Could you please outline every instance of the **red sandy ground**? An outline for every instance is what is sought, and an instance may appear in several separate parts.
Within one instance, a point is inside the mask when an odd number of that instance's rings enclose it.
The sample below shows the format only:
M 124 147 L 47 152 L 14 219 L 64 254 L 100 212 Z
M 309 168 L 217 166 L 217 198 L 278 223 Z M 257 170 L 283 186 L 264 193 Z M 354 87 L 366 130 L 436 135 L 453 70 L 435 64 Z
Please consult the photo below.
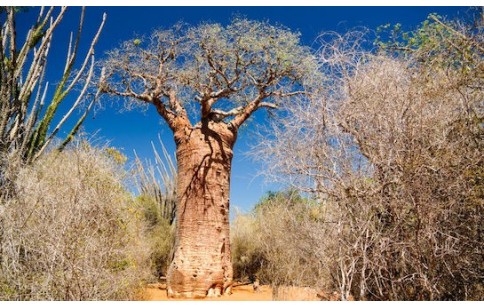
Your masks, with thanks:
M 239 286 L 233 287 L 231 295 L 201 299 L 199 300 L 218 301 L 272 301 L 272 289 L 268 286 L 261 286 L 259 292 L 254 292 L 252 285 L 243 285 Z M 141 296 L 143 300 L 152 301 L 181 301 L 186 299 L 168 299 L 166 290 L 166 286 L 163 284 L 149 284 L 144 290 Z

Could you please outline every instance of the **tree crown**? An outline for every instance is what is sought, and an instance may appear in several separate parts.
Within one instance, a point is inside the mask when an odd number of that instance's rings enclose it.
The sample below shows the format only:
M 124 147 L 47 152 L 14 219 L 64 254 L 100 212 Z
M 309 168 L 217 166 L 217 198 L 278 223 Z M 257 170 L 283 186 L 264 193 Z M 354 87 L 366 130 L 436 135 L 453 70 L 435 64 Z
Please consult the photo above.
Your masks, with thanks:
M 174 130 L 178 119 L 186 125 L 190 125 L 186 109 L 193 112 L 202 122 L 206 120 L 218 122 L 225 121 L 237 128 L 254 112 L 260 108 L 275 108 L 289 97 L 308 94 L 306 88 L 317 75 L 317 62 L 310 49 L 300 44 L 300 34 L 281 26 L 275 26 L 266 22 L 252 21 L 245 19 L 235 19 L 227 26 L 206 23 L 195 27 L 178 24 L 167 30 L 156 30 L 151 36 L 139 38 L 122 43 L 120 47 L 111 51 L 105 62 L 106 74 L 101 86 L 103 91 L 114 95 L 154 104 L 160 114 Z

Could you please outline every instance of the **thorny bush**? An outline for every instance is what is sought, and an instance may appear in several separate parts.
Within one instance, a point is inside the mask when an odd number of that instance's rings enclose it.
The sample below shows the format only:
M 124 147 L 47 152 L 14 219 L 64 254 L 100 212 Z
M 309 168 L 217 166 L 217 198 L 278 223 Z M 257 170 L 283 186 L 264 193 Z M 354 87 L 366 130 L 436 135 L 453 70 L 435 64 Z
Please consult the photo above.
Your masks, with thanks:
M 147 263 L 147 249 L 142 239 L 142 213 L 125 189 L 122 168 L 106 150 L 95 148 L 82 141 L 77 146 L 61 152 L 54 151 L 34 163 L 21 169 L 15 182 L 13 196 L 0 204 L 0 300 L 116 300 L 132 298 L 144 279 L 150 278 Z

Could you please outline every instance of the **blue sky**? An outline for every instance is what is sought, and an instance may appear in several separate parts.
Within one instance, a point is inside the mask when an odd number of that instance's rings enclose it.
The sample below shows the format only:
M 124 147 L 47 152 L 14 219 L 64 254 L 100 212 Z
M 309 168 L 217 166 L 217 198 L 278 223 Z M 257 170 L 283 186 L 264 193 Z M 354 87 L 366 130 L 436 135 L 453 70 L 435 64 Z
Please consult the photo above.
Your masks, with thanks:
M 193 25 L 206 21 L 228 24 L 234 16 L 243 16 L 250 19 L 263 20 L 282 24 L 301 33 L 303 43 L 318 48 L 314 42 L 319 33 L 326 31 L 344 32 L 360 25 L 374 30 L 380 25 L 388 23 L 402 23 L 404 30 L 415 29 L 431 12 L 452 18 L 462 16 L 469 12 L 469 7 L 88 7 L 86 11 L 85 31 L 82 38 L 86 46 L 94 34 L 102 18 L 102 13 L 107 12 L 107 21 L 96 49 L 96 58 L 101 61 L 105 52 L 118 46 L 122 41 L 134 38 L 138 35 L 151 33 L 153 29 L 169 27 L 180 20 Z M 84 131 L 89 134 L 96 132 L 97 138 L 110 141 L 111 145 L 120 149 L 126 155 L 132 159 L 134 149 L 141 158 L 152 158 L 151 141 L 157 143 L 158 133 L 171 154 L 175 152 L 174 143 L 169 129 L 151 106 L 144 112 L 140 110 L 122 111 L 122 105 L 113 103 L 108 100 L 104 100 L 101 107 L 85 121 Z M 251 144 L 257 141 L 253 136 L 255 124 L 263 124 L 264 115 L 260 112 L 248 127 L 241 132 L 234 150 L 231 190 L 231 206 L 247 212 L 267 190 L 279 189 L 277 185 L 265 182 L 263 176 L 257 176 L 261 167 L 252 161 L 246 154 Z M 79 7 L 72 7 L 55 35 L 47 72 L 47 78 L 51 83 L 58 80 L 59 72 L 63 68 L 69 33 L 76 30 L 80 11 Z M 19 16 L 18 24 L 21 28 L 39 9 L 34 8 Z

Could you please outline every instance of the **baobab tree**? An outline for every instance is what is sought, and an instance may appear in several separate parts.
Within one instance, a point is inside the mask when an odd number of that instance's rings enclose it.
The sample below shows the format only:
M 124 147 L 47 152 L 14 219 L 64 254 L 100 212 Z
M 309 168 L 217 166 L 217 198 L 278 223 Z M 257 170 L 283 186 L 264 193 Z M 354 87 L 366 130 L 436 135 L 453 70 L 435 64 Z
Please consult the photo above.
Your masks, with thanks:
M 317 76 L 317 61 L 309 49 L 301 44 L 299 35 L 282 26 L 275 26 L 265 22 L 236 19 L 229 25 L 205 24 L 195 27 L 189 27 L 179 24 L 167 30 L 155 31 L 150 37 L 134 39 L 123 43 L 120 48 L 111 51 L 105 62 L 105 75 L 100 87 L 102 91 L 138 104 L 152 104 L 173 132 L 176 147 L 177 169 L 177 194 L 176 239 L 174 257 L 167 275 L 169 297 L 194 297 L 217 296 L 229 292 L 232 281 L 232 267 L 230 258 L 229 215 L 229 191 L 231 164 L 233 149 L 240 128 L 258 109 L 275 108 L 297 96 L 307 97 L 312 83 Z

